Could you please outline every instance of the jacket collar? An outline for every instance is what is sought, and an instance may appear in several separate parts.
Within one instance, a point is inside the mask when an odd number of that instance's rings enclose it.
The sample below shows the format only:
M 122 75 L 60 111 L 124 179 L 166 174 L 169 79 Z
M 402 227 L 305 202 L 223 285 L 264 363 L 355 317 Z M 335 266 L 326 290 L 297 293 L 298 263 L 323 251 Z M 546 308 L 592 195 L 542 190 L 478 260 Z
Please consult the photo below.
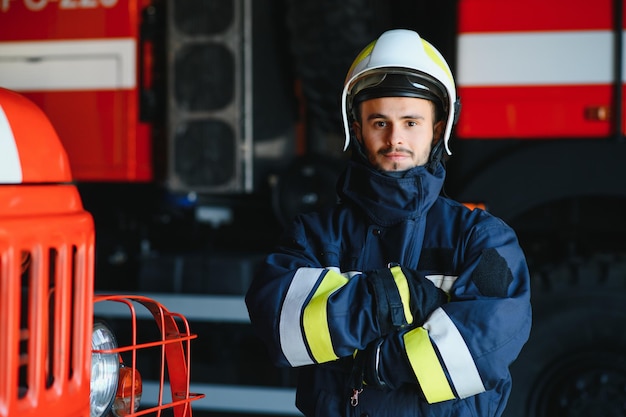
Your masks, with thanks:
M 382 226 L 390 226 L 409 219 L 415 219 L 423 215 L 434 203 L 441 191 L 445 176 L 445 168 L 439 163 L 433 173 L 429 172 L 424 166 L 416 167 L 409 170 L 401 177 L 390 176 L 373 169 L 370 165 L 356 159 L 351 159 L 338 184 L 338 192 L 341 200 L 350 202 L 364 211 L 373 222 Z

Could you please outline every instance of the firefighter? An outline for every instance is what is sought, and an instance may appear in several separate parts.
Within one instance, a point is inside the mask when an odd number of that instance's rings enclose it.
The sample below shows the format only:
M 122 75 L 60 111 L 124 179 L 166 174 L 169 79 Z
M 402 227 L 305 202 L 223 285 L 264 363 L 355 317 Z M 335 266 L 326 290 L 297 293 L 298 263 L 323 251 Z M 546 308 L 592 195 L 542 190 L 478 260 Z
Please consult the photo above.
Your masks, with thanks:
M 274 251 L 262 262 L 246 295 L 249 318 L 277 366 L 299 367 L 296 406 L 306 416 L 456 416 L 489 417 L 502 415 L 512 385 L 509 368 L 529 337 L 531 322 L 529 271 L 514 231 L 501 220 L 480 209 L 472 210 L 442 194 L 445 154 L 450 154 L 449 140 L 459 109 L 454 80 L 445 59 L 433 46 L 411 30 L 397 29 L 385 32 L 358 55 L 347 75 L 342 95 L 345 146 L 353 150 L 337 185 L 339 203 L 327 210 L 297 216 Z

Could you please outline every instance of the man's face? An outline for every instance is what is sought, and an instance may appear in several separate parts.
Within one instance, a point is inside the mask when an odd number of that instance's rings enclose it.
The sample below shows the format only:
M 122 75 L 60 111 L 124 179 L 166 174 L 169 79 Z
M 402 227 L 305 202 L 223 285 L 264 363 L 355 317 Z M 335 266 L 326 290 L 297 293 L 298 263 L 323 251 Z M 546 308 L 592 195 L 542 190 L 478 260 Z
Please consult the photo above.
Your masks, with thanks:
M 382 171 L 401 171 L 427 164 L 432 145 L 440 138 L 443 125 L 442 121 L 434 123 L 435 106 L 431 101 L 419 98 L 399 97 L 385 97 L 364 101 L 361 105 L 361 121 L 353 124 L 354 131 L 357 139 L 362 145 L 369 161 L 374 167 Z

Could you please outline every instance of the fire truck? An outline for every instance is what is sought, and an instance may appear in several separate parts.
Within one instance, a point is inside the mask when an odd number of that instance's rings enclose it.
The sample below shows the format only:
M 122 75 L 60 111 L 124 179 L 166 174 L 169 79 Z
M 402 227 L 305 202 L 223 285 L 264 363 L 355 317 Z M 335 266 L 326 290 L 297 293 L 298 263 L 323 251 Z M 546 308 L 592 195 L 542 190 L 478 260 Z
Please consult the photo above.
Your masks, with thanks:
M 274 369 L 249 325 L 243 299 L 256 265 L 276 241 L 284 224 L 296 213 L 335 203 L 334 183 L 348 155 L 341 152 L 340 92 L 347 69 L 360 49 L 386 29 L 402 27 L 416 30 L 442 52 L 454 71 L 462 108 L 451 142 L 452 155 L 447 162 L 446 194 L 462 202 L 481 205 L 517 230 L 532 276 L 533 327 L 531 337 L 511 369 L 514 387 L 504 417 L 626 416 L 626 218 L 626 162 L 624 91 L 624 6 L 622 0 L 524 0 L 381 1 L 377 0 L 0 0 L 0 86 L 20 92 L 44 111 L 57 132 L 66 151 L 74 185 L 95 225 L 95 289 L 99 292 L 146 295 L 185 314 L 199 335 L 192 348 L 191 390 L 207 394 L 193 411 L 210 415 L 299 415 L 293 404 L 296 370 Z M 120 317 L 107 310 L 113 328 Z
M 176 416 L 191 416 L 190 402 L 203 397 L 189 391 L 190 342 L 194 337 L 184 316 L 169 311 L 155 300 L 139 296 L 94 294 L 94 230 L 92 216 L 83 209 L 79 193 L 72 181 L 68 159 L 53 127 L 44 113 L 26 97 L 0 87 L 0 193 L 3 202 L 0 212 L 0 312 L 4 320 L 0 330 L 0 417 L 51 415 L 73 417 L 160 415 L 164 410 L 173 411 Z M 119 339 L 100 314 L 111 309 L 127 316 L 131 338 Z M 141 377 L 156 371 L 160 378 L 156 398 L 146 398 Z M 137 311 L 141 308 L 150 312 L 154 320 L 152 332 L 148 332 L 144 323 L 140 331 Z

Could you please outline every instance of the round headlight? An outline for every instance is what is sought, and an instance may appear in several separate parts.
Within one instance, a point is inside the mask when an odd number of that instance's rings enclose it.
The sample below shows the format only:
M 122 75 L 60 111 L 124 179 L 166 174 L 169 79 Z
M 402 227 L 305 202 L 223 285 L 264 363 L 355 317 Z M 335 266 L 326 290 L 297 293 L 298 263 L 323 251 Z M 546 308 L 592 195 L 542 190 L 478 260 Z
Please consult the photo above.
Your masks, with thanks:
M 90 393 L 90 417 L 100 417 L 106 414 L 109 410 L 114 399 L 118 383 L 120 362 L 117 353 L 107 353 L 106 351 L 117 348 L 118 346 L 113 332 L 103 322 L 95 322 L 93 327 L 92 338 L 92 357 L 91 370 Z

